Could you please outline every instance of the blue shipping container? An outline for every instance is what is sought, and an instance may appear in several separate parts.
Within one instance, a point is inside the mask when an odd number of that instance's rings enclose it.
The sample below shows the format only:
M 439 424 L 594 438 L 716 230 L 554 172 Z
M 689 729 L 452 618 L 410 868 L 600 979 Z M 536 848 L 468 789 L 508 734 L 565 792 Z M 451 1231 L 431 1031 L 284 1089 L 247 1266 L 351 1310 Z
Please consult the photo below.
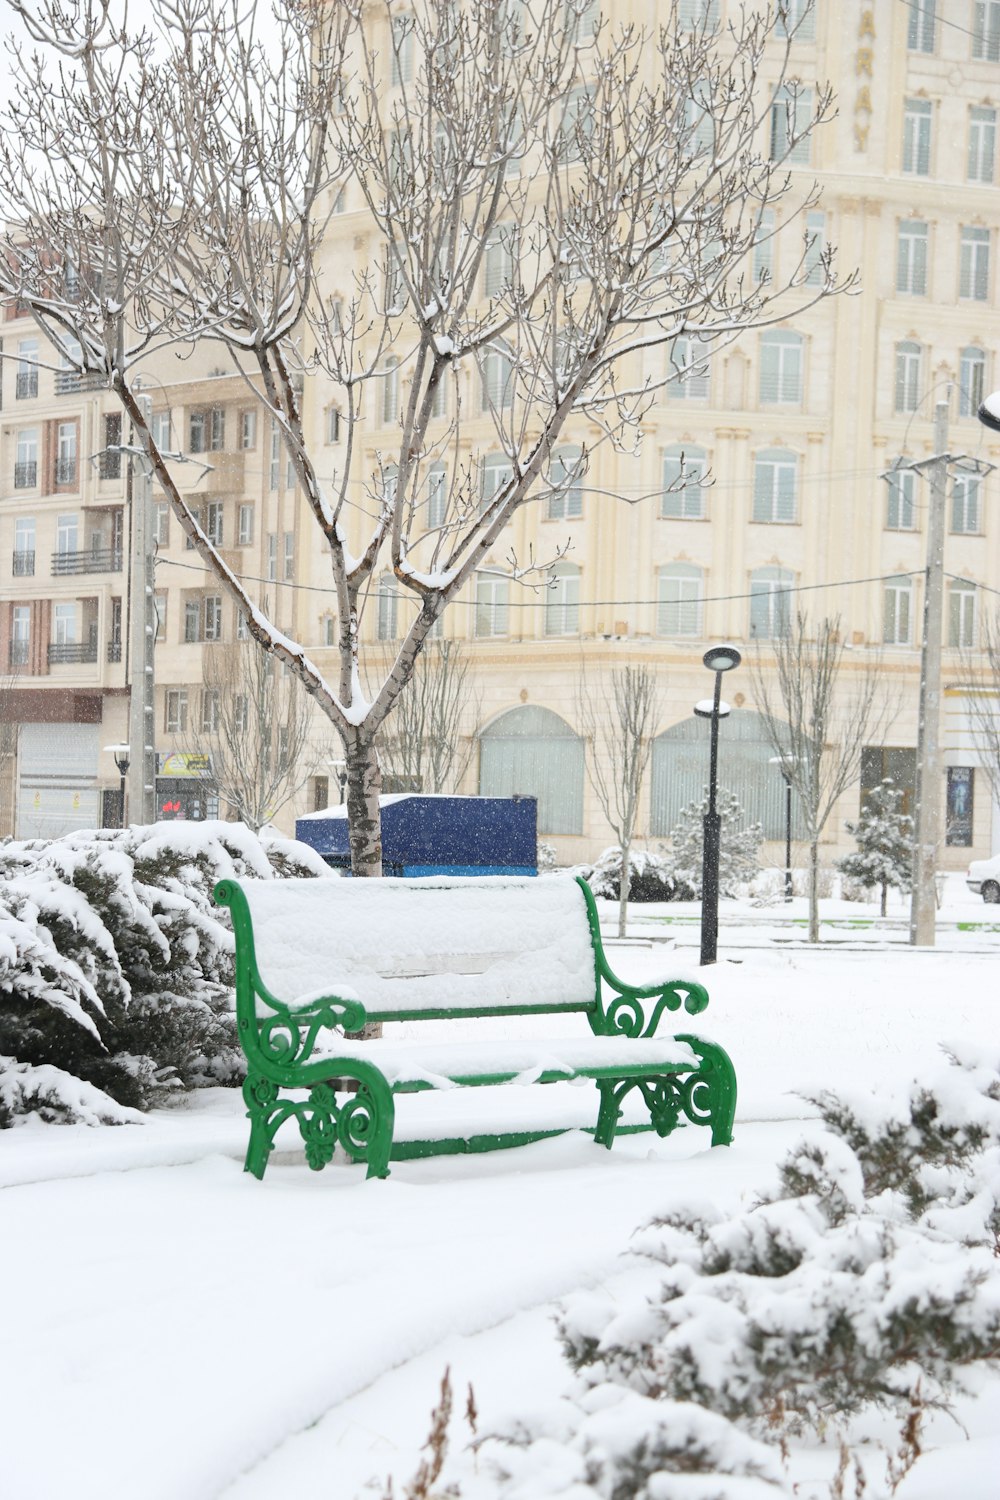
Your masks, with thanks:
M 437 875 L 472 876 L 537 874 L 537 800 L 533 797 L 496 798 L 399 794 L 381 798 L 383 869 L 386 875 L 410 877 Z M 349 870 L 350 862 L 346 808 L 342 806 L 303 816 L 296 821 L 296 838 L 314 849 L 331 867 Z

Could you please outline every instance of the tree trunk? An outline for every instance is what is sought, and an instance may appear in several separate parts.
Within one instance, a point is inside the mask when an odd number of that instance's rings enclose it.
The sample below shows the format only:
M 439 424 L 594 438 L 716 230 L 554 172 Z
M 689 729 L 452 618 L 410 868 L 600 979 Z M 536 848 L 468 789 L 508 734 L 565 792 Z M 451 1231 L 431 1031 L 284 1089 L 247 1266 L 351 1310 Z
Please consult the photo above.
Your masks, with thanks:
M 630 845 L 623 844 L 621 848 L 622 859 L 621 864 L 618 925 L 618 936 L 623 939 L 626 935 L 627 911 L 630 883 Z
M 809 927 L 808 938 L 811 943 L 819 943 L 819 920 L 818 905 L 819 867 L 818 840 L 810 841 L 809 852 L 810 863 L 809 878 Z
M 348 738 L 345 748 L 347 771 L 346 796 L 352 871 L 353 877 L 382 877 L 382 855 L 380 809 L 381 774 L 374 737 L 358 729 Z
M 881 887 L 881 916 L 884 918 L 887 914 L 887 894 L 888 886 L 887 882 L 883 881 Z

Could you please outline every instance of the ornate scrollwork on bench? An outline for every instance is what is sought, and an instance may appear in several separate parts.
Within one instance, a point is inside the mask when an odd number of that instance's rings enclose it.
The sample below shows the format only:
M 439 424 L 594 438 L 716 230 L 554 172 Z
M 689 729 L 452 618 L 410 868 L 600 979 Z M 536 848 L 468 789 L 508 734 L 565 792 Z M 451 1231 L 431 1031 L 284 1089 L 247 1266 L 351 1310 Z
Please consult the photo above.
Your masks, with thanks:
M 277 1132 L 290 1119 L 295 1118 L 304 1144 L 307 1164 L 318 1171 L 332 1160 L 338 1143 L 355 1160 L 368 1163 L 368 1176 L 387 1176 L 395 1109 L 391 1093 L 378 1077 L 360 1082 L 357 1091 L 340 1096 L 330 1082 L 315 1083 L 304 1100 L 279 1097 L 278 1086 L 262 1075 L 249 1072 L 242 1089 L 251 1123 L 251 1140 L 247 1160 L 248 1170 L 261 1178 Z

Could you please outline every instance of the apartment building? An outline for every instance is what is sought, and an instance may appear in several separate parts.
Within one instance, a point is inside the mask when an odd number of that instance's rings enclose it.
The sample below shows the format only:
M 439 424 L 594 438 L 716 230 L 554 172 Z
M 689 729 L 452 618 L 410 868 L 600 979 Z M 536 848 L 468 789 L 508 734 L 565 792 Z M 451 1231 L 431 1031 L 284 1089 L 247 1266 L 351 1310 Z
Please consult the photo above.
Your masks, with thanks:
M 447 611 L 442 629 L 472 656 L 482 708 L 462 727 L 475 744 L 465 791 L 537 793 L 541 831 L 566 859 L 584 858 L 611 840 L 586 773 L 579 684 L 631 663 L 655 667 L 663 698 L 641 826 L 652 842 L 669 834 L 678 811 L 707 781 L 707 731 L 691 710 L 712 688 L 700 658 L 709 643 L 724 639 L 768 663 L 769 643 L 796 611 L 839 617 L 849 645 L 844 672 L 877 658 L 895 704 L 888 741 L 864 747 L 863 783 L 891 774 L 910 789 L 915 776 L 928 484 L 912 469 L 887 482 L 886 471 L 932 453 L 935 403 L 948 398 L 951 453 L 996 465 L 1000 449 L 974 416 L 981 395 L 1000 384 L 996 230 L 997 116 L 1000 100 L 1000 4 L 818 2 L 792 43 L 793 70 L 803 81 L 830 79 L 839 103 L 837 118 L 794 151 L 791 194 L 775 218 L 800 208 L 815 180 L 823 193 L 792 234 L 761 242 L 745 274 L 782 281 L 798 271 L 807 288 L 821 277 L 820 250 L 833 244 L 841 273 L 858 268 L 861 287 L 775 327 L 744 333 L 684 381 L 669 385 L 644 417 L 639 453 L 596 447 L 585 478 L 522 512 L 464 600 Z M 954 466 L 948 479 L 943 687 L 946 778 L 940 790 L 948 831 L 942 862 L 956 867 L 998 845 L 1000 832 L 970 721 L 968 652 L 1000 585 L 1000 475 Z M 723 726 L 720 773 L 775 844 L 785 836 L 784 790 L 744 666 L 725 679 L 733 713 Z M 485 495 L 509 472 L 486 415 L 485 383 L 471 363 L 458 377 L 464 462 L 481 467 Z M 391 459 L 408 390 L 406 356 L 400 350 L 365 410 L 364 439 L 370 472 Z M 331 280 L 376 261 L 365 209 L 347 190 L 330 247 Z M 387 577 L 363 627 L 373 638 L 398 636 L 414 602 Z M 506 555 L 550 557 L 569 541 L 548 590 L 526 589 L 511 577 Z M 314 439 L 337 453 L 336 392 L 309 386 Z M 858 813 L 859 787 L 846 793 L 826 831 L 829 858 L 851 846 L 843 822 Z M 565 472 L 599 434 L 579 418 L 564 433 Z M 763 149 L 780 146 L 787 109 L 777 98 Z M 404 85 L 386 28 L 386 92 Z M 496 253 L 483 265 L 484 301 L 503 269 Z M 711 484 L 675 486 L 682 455 L 686 471 L 710 476 Z M 725 24 L 729 0 L 711 0 L 708 10 Z M 678 346 L 662 355 L 683 367 L 690 351 Z M 681 10 L 690 22 L 707 7 L 693 1 Z M 431 509 L 439 475 L 425 478 Z M 647 23 L 646 8 L 635 4 L 625 10 Z

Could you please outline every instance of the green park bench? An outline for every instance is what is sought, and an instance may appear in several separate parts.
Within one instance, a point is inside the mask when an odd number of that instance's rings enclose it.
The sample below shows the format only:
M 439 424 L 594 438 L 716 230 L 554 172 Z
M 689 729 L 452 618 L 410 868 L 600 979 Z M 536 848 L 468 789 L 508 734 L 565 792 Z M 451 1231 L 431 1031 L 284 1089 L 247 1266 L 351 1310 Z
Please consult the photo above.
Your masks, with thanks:
M 245 1169 L 261 1179 L 279 1127 L 295 1118 L 310 1166 L 318 1170 L 331 1160 L 338 1144 L 372 1176 L 388 1176 L 390 1159 L 443 1149 L 439 1142 L 416 1152 L 408 1142 L 394 1143 L 394 1094 L 457 1086 L 595 1080 L 598 1093 L 595 1140 L 610 1148 L 627 1094 L 638 1090 L 657 1133 L 665 1137 L 683 1120 L 710 1127 L 713 1146 L 731 1142 L 737 1083 L 731 1061 L 721 1046 L 691 1034 L 654 1036 L 664 1011 L 702 1012 L 709 995 L 698 982 L 673 978 L 631 986 L 613 974 L 604 952 L 594 898 L 583 879 L 543 878 L 221 881 L 215 888 L 215 901 L 231 911 L 236 944 L 236 1002 L 239 1037 L 248 1062 L 244 1091 L 251 1126 Z M 583 1013 L 590 1027 L 580 1037 L 460 1040 L 462 1019 Z M 454 1020 L 455 1039 L 420 1042 L 353 1038 L 367 1023 Z M 515 1144 L 547 1133 L 489 1136 L 491 1147 Z M 451 1140 L 445 1150 L 485 1149 L 485 1137 Z

